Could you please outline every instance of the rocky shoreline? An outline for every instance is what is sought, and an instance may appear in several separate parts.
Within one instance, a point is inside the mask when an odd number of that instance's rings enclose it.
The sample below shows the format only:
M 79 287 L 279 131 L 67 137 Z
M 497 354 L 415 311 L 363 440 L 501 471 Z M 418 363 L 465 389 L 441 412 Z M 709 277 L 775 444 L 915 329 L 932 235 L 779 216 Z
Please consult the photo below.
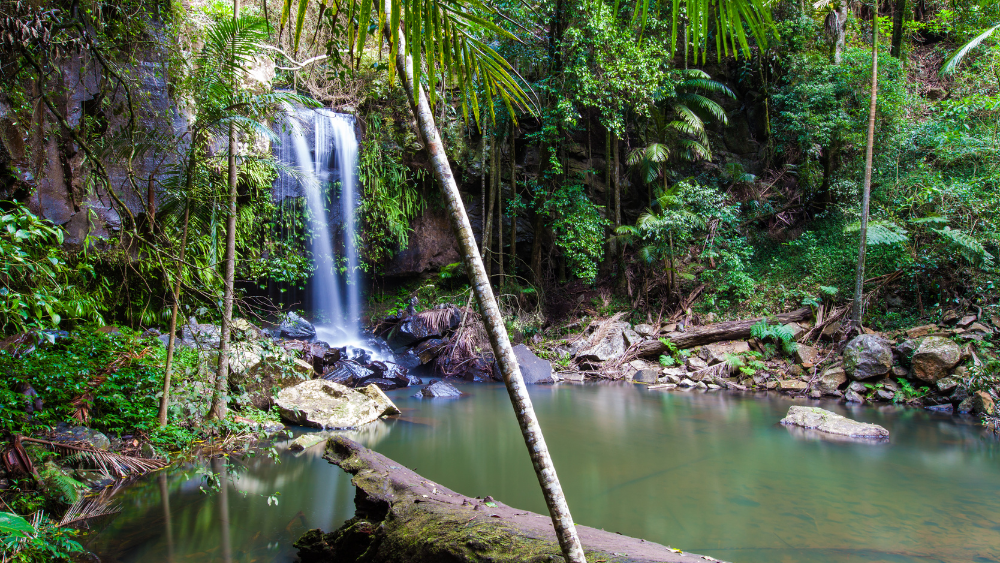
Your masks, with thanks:
M 560 339 L 536 338 L 531 347 L 519 343 L 514 350 L 526 384 L 576 383 L 591 380 L 616 380 L 648 385 L 651 390 L 689 389 L 774 392 L 813 399 L 834 398 L 850 404 L 890 403 L 926 408 L 937 412 L 996 416 L 996 397 L 987 390 L 969 388 L 969 369 L 979 362 L 975 345 L 995 331 L 972 315 L 954 319 L 952 326 L 927 325 L 889 334 L 868 331 L 847 340 L 839 329 L 813 323 L 810 309 L 801 309 L 773 317 L 702 325 L 680 322 L 632 325 L 621 320 L 622 314 L 569 327 L 571 333 Z M 349 408 L 372 413 L 382 391 L 423 385 L 417 395 L 424 398 L 461 396 L 458 391 L 445 385 L 448 379 L 472 382 L 500 381 L 478 314 L 470 307 L 447 305 L 419 312 L 411 305 L 405 312 L 382 320 L 357 346 L 333 347 L 318 340 L 313 325 L 293 315 L 272 330 L 243 327 L 255 337 L 234 346 L 239 359 L 234 364 L 233 393 L 260 408 L 272 407 L 280 396 L 282 417 L 293 423 L 327 427 L 350 427 L 369 421 L 371 414 L 327 424 L 303 411 L 328 411 L 351 395 L 346 390 L 377 389 L 367 394 L 373 405 L 355 404 Z M 214 326 L 191 324 L 182 327 L 183 343 L 200 347 L 210 356 Z M 333 399 L 329 406 L 307 407 L 294 396 Z M 396 409 L 377 404 L 379 417 Z M 326 390 L 319 394 L 303 392 L 308 385 Z M 427 375 L 445 380 L 431 380 L 437 386 L 424 386 Z

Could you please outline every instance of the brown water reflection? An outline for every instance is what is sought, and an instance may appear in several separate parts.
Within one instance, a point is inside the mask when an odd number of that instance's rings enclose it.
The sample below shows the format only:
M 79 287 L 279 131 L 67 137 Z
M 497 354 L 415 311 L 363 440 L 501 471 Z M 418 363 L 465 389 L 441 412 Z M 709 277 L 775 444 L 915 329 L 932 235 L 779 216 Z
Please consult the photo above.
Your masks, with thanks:
M 792 431 L 776 423 L 794 402 L 784 398 L 751 398 L 719 393 L 664 393 L 633 386 L 534 386 L 532 396 L 577 522 L 651 540 L 734 562 L 857 562 L 1000 561 L 1000 446 L 972 422 L 910 409 L 823 407 L 888 428 L 893 438 L 886 444 L 836 443 Z M 357 438 L 428 478 L 468 495 L 491 495 L 513 506 L 543 512 L 544 505 L 503 387 L 478 385 L 464 388 L 471 396 L 455 401 L 418 401 L 398 392 L 394 397 L 405 416 L 370 428 Z M 347 477 L 321 459 L 317 448 L 295 456 L 286 453 L 281 465 L 262 458 L 245 461 L 227 495 L 231 561 L 293 561 L 291 542 L 307 527 L 336 527 L 353 513 L 353 491 Z M 207 495 L 197 490 L 203 479 L 191 468 L 168 475 L 174 561 L 223 561 L 220 495 Z M 123 513 L 95 542 L 105 561 L 169 561 L 162 489 L 153 479 L 130 489 L 123 498 Z M 268 506 L 266 496 L 281 490 L 278 506 Z

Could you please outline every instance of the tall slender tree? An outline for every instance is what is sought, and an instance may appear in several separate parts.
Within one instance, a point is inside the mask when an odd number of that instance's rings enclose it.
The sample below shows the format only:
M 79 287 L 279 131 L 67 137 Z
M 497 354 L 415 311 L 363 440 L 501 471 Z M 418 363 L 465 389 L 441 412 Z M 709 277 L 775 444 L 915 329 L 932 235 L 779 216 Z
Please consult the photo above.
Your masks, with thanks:
M 235 122 L 231 122 L 229 126 L 228 151 L 228 204 L 227 211 L 223 307 L 218 354 L 218 367 L 215 382 L 215 389 L 209 417 L 217 419 L 225 418 L 227 411 L 227 404 L 230 343 L 234 302 L 236 254 L 236 232 L 238 181 L 237 159 L 238 145 L 237 131 Z M 234 72 L 231 78 L 233 91 L 238 88 L 238 75 L 235 71 L 237 54 L 236 45 L 236 38 L 234 35 L 232 54 Z M 233 22 L 238 21 L 241 6 L 239 0 L 233 0 Z
M 870 90 L 870 106 L 867 136 L 865 168 L 862 192 L 860 239 L 859 254 L 857 266 L 854 297 L 852 305 L 851 320 L 854 329 L 860 330 L 863 317 L 863 311 L 865 266 L 870 199 L 873 158 L 874 134 L 877 105 L 878 83 L 878 25 L 873 16 L 872 25 L 872 74 Z M 877 2 L 872 13 L 877 15 L 878 7 Z

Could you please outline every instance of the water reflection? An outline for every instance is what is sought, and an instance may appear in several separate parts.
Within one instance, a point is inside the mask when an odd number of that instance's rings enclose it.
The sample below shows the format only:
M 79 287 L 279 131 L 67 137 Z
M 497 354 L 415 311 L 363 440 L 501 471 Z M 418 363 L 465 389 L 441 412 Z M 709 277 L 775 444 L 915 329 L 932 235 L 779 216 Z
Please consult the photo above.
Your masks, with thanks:
M 751 398 L 722 393 L 677 393 L 650 391 L 629 385 L 536 386 L 532 396 L 576 521 L 732 561 L 745 562 L 1000 561 L 1000 471 L 997 441 L 985 438 L 976 423 L 910 409 L 866 409 L 773 397 Z M 353 515 L 353 489 L 347 476 L 321 459 L 321 446 L 297 453 L 283 452 L 280 465 L 261 457 L 234 461 L 232 483 L 217 494 L 201 493 L 205 478 L 193 464 L 130 488 L 123 499 L 123 513 L 94 542 L 104 561 L 225 561 L 225 528 L 230 536 L 231 561 L 294 561 L 292 542 L 308 527 L 331 529 Z M 432 480 L 471 496 L 491 495 L 511 505 L 544 513 L 545 508 L 504 388 L 480 385 L 464 388 L 471 396 L 455 401 L 415 400 L 400 392 L 392 396 L 404 415 L 351 435 Z M 803 440 L 778 423 L 791 404 L 817 404 L 853 418 L 882 425 L 892 433 L 889 443 L 873 444 Z M 278 506 L 268 506 L 266 497 L 280 490 Z M 227 507 L 230 525 L 221 526 Z

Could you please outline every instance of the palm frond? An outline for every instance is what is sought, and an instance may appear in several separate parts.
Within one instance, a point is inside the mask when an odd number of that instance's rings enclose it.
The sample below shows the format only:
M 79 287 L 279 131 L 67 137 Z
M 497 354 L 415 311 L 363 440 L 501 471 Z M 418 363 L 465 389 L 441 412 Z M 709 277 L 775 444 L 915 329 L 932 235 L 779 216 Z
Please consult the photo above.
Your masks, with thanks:
M 690 78 L 679 84 L 678 88 L 683 89 L 696 90 L 694 89 L 723 94 L 731 98 L 735 99 L 736 95 L 729 87 L 717 81 L 710 79 L 707 75 L 704 77 Z
M 693 161 L 701 159 L 704 160 L 711 160 L 712 157 L 711 152 L 707 145 L 700 142 L 688 139 L 682 139 L 677 142 L 681 147 L 685 149 L 685 156 L 688 160 Z
M 111 517 L 119 513 L 121 509 L 115 498 L 122 489 L 133 481 L 133 479 L 117 480 L 113 485 L 102 489 L 99 494 L 82 496 L 70 506 L 59 522 L 59 526 L 77 528 L 85 526 L 89 528 L 94 529 Z
M 724 124 L 728 124 L 728 117 L 723 109 L 719 104 L 708 98 L 698 94 L 690 93 L 679 94 L 678 99 L 686 105 L 695 106 L 707 112 Z
M 167 460 L 135 457 L 98 449 L 85 445 L 54 442 L 34 438 L 20 437 L 24 441 L 28 441 L 48 446 L 67 456 L 65 462 L 71 464 L 84 464 L 100 470 L 106 475 L 113 478 L 124 478 L 134 475 L 140 475 L 161 469 L 170 464 Z
M 946 226 L 942 229 L 931 229 L 936 233 L 940 235 L 968 261 L 973 265 L 985 264 L 992 263 L 993 257 L 985 248 L 979 240 L 969 234 L 957 229 L 952 229 Z
M 537 105 L 527 83 L 508 62 L 487 43 L 495 38 L 519 41 L 517 37 L 486 17 L 498 13 L 494 7 L 479 0 L 350 0 L 337 5 L 338 12 L 349 14 L 346 27 L 348 55 L 353 67 L 357 67 L 366 47 L 372 41 L 380 50 L 385 44 L 393 51 L 396 38 L 401 31 L 405 39 L 406 53 L 413 60 L 414 83 L 421 83 L 426 77 L 431 104 L 435 103 L 438 89 L 436 85 L 442 82 L 459 91 L 465 118 L 470 108 L 477 124 L 481 118 L 479 92 L 485 93 L 488 99 L 483 100 L 493 118 L 494 99 L 498 99 L 513 116 L 517 108 L 534 113 Z M 297 46 L 309 0 L 299 0 L 293 42 Z M 293 0 L 285 0 L 280 24 L 279 37 L 292 18 Z M 391 64 L 390 80 L 394 80 L 395 70 Z M 317 30 L 328 23 L 321 18 Z
M 946 60 L 940 72 L 941 75 L 947 75 L 953 73 L 968 53 L 994 34 L 998 30 L 1000 30 L 1000 24 L 993 27 L 988 28 L 964 45 L 950 57 Z

